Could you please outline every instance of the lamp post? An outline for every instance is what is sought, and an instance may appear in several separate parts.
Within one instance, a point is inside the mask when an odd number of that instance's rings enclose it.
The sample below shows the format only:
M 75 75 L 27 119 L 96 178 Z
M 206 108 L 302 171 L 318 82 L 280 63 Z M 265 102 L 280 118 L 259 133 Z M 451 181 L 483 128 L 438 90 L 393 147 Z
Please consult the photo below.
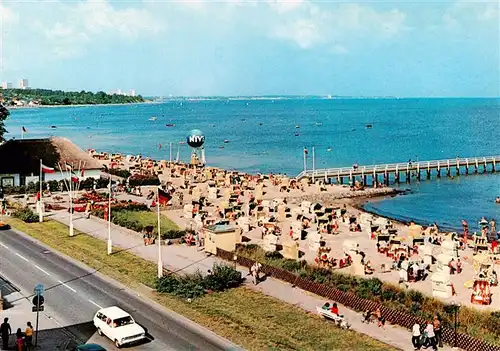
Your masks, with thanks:
M 458 349 L 458 336 L 457 332 L 458 324 L 458 312 L 460 308 L 461 305 L 455 301 L 452 301 L 453 308 L 454 312 L 454 342 L 453 349 Z
M 237 258 L 238 258 L 236 254 L 233 255 L 234 268 L 236 271 L 237 263 Z

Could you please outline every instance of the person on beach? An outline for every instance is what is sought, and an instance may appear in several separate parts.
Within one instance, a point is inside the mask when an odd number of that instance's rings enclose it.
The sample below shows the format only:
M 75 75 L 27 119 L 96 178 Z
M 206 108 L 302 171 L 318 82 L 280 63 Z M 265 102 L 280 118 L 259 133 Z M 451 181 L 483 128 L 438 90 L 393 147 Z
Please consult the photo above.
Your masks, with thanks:
M 496 223 L 494 219 L 492 218 L 490 221 L 490 230 L 491 234 L 496 234 Z

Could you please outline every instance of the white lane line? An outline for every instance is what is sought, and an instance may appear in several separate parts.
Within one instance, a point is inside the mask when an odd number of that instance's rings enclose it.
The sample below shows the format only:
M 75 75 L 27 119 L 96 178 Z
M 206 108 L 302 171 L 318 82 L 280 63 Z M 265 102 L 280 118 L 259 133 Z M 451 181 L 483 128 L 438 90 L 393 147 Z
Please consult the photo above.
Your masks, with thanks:
M 48 276 L 50 276 L 50 274 L 46 271 L 37 265 L 35 264 L 34 266 L 39 270 L 46 274 Z
M 0 246 L 4 247 L 5 249 L 9 249 L 7 246 L 2 243 L 0 243 Z
M 65 283 L 60 280 L 58 280 L 58 282 L 70 290 L 76 293 L 76 290 L 75 290 L 69 286 Z
M 28 262 L 28 259 L 18 253 L 16 253 L 16 255 L 27 262 Z
M 88 301 L 97 307 L 101 309 L 104 308 L 95 302 L 89 299 Z

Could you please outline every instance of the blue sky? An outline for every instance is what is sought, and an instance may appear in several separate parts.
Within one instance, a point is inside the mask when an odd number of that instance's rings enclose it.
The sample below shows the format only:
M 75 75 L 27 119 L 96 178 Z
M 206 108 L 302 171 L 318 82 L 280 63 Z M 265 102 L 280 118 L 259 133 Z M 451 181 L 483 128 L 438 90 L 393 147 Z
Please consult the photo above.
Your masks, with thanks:
M 302 94 L 368 96 L 433 97 L 445 96 L 476 97 L 500 96 L 500 40 L 499 1 L 366 1 L 358 2 L 320 1 L 214 1 L 110 1 L 38 0 L 26 1 L 2 0 L 0 4 L 2 31 L 1 79 L 17 85 L 20 78 L 28 78 L 31 86 L 69 90 L 96 90 L 133 89 L 144 95 L 231 95 Z

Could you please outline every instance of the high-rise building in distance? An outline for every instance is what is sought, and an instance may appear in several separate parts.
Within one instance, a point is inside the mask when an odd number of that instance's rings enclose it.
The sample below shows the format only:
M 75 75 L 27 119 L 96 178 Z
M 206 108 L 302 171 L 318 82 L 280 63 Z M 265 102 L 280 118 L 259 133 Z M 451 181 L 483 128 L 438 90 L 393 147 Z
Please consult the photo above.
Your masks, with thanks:
M 11 82 L 2 82 L 2 88 L 5 89 L 12 89 L 12 87 L 13 87 Z
M 136 91 L 133 89 L 131 89 L 130 92 L 130 96 L 134 97 L 135 95 L 136 97 Z
M 20 89 L 28 89 L 29 87 L 28 83 L 28 79 L 21 79 L 19 85 Z

